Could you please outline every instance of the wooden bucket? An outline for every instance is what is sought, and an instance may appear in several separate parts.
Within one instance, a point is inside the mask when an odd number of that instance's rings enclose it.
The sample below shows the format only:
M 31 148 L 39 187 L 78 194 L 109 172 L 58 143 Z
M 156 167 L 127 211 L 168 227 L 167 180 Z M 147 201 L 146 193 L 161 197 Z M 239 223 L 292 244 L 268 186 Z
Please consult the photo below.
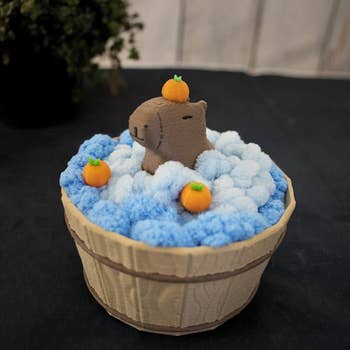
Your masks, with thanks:
M 83 265 L 84 276 L 88 289 L 100 305 L 112 316 L 140 330 L 171 335 L 181 335 L 214 329 L 243 310 L 255 295 L 263 272 L 267 265 L 271 256 L 281 242 L 285 234 L 288 222 L 296 205 L 291 182 L 288 178 L 288 190 L 286 196 L 286 210 L 279 222 L 248 240 L 235 243 L 219 248 L 202 247 L 188 248 L 167 248 L 153 247 L 112 232 L 107 231 L 89 221 L 71 202 L 63 189 L 62 198 L 67 226 L 74 240 Z

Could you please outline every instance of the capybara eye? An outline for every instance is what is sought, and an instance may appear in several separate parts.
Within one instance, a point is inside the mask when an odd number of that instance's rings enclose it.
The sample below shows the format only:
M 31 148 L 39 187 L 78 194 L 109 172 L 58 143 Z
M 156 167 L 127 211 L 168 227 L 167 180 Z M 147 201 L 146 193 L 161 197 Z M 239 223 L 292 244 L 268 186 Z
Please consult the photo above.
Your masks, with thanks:
M 148 125 L 146 124 L 145 123 L 144 128 L 148 128 Z
M 193 117 L 189 115 L 185 115 L 187 116 L 183 116 L 182 119 L 187 120 L 185 119 L 190 119 Z

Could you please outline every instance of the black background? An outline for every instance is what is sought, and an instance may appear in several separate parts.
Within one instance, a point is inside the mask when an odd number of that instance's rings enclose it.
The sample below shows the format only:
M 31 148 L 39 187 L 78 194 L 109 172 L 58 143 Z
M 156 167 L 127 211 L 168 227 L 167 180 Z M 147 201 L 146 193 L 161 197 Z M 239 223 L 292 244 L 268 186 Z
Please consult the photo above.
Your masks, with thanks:
M 272 77 L 252 77 L 237 73 L 188 71 L 142 70 L 130 70 L 125 72 L 129 85 L 128 92 L 116 97 L 109 96 L 108 87 L 98 87 L 88 92 L 81 105 L 77 119 L 55 127 L 31 129 L 11 129 L 0 123 L 0 304 L 1 349 L 214 349 L 350 349 L 350 165 L 350 81 L 299 79 Z M 64 224 L 58 179 L 66 163 L 85 139 L 97 133 L 117 135 L 127 127 L 128 116 L 144 100 L 159 95 L 161 84 L 174 73 L 180 74 L 191 84 L 191 100 L 204 99 L 208 102 L 207 122 L 209 127 L 222 131 L 229 129 L 238 130 L 245 142 L 257 142 L 293 180 L 297 204 L 284 241 L 273 257 L 263 277 L 258 293 L 250 305 L 239 315 L 214 331 L 177 338 L 139 332 L 110 317 L 93 299 L 84 285 L 80 261 L 71 238 Z

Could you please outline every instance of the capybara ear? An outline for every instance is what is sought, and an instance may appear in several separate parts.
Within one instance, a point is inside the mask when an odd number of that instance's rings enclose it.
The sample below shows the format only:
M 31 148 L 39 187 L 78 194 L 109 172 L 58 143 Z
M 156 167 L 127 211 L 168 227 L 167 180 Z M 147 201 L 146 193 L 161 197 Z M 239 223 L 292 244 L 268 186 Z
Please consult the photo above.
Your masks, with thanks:
M 199 106 L 202 110 L 205 114 L 207 109 L 207 105 L 206 101 L 202 100 L 199 101 L 195 103 L 195 104 Z

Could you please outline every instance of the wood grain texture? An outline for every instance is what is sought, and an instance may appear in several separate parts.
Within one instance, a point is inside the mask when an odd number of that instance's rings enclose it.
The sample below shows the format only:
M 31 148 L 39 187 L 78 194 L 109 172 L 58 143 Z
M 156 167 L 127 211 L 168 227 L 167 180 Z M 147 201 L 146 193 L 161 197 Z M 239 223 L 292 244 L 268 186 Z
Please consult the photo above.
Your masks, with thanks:
M 74 234 L 77 248 L 89 285 L 102 303 L 118 313 L 120 319 L 132 324 L 131 319 L 140 328 L 152 331 L 173 334 L 180 334 L 182 329 L 186 333 L 212 327 L 243 307 L 254 291 L 269 260 L 269 255 L 276 249 L 284 235 L 287 224 L 295 207 L 295 201 L 291 182 L 288 178 L 288 191 L 286 197 L 286 211 L 278 223 L 250 239 L 216 249 L 208 247 L 182 248 L 167 248 L 151 247 L 141 242 L 135 241 L 121 235 L 106 231 L 90 222 L 72 203 L 62 189 L 62 199 L 68 227 Z M 95 253 L 125 268 L 117 268 L 94 255 Z M 177 277 L 177 281 L 162 279 L 162 276 Z M 240 268 L 239 273 L 229 273 Z M 268 256 L 259 262 L 259 257 Z M 187 280 L 188 276 L 195 280 Z M 204 278 L 199 281 L 194 278 Z M 169 327 L 169 332 L 163 331 Z
M 127 316 L 104 302 L 90 283 L 84 270 L 83 272 L 85 281 L 88 288 L 91 293 L 95 299 L 110 315 L 131 326 L 139 330 L 155 333 L 165 334 L 170 335 L 176 335 L 176 336 L 188 334 L 201 332 L 214 329 L 216 328 L 226 321 L 235 316 L 243 310 L 251 301 L 255 295 L 258 289 L 258 285 L 253 289 L 248 298 L 241 306 L 235 309 L 223 318 L 219 320 L 213 322 L 209 322 L 197 324 L 191 326 L 183 327 L 175 327 L 167 325 L 157 325 L 138 321 Z
M 166 283 L 158 281 L 151 281 L 146 278 L 138 278 L 118 272 L 105 265 L 97 263 L 96 268 L 90 268 L 94 265 L 93 258 L 78 248 L 88 283 L 94 289 L 101 300 L 111 308 L 137 323 L 141 324 L 182 329 L 198 325 L 214 323 L 223 319 L 233 311 L 240 308 L 249 298 L 259 281 L 268 261 L 242 274 L 225 279 L 194 284 L 189 283 L 179 284 Z M 104 289 L 101 291 L 101 284 Z

